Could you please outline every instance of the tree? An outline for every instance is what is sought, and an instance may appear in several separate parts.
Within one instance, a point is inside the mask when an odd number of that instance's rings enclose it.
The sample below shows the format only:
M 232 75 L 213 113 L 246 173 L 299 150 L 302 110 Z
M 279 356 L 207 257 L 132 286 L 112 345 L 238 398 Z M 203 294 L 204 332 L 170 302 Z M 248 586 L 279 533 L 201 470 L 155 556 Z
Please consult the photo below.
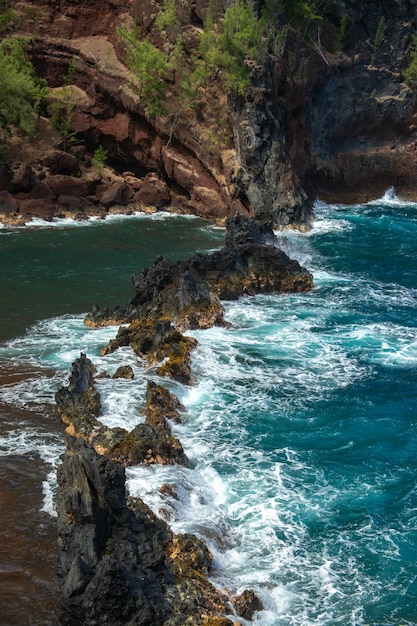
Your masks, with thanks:
M 117 32 L 126 45 L 126 64 L 134 75 L 136 80 L 133 85 L 137 90 L 147 113 L 152 117 L 165 114 L 165 109 L 164 102 L 168 86 L 169 71 L 171 67 L 165 56 L 165 54 L 145 39 L 143 39 L 138 29 L 134 27 L 130 30 L 119 28 Z
M 32 64 L 29 62 L 25 50 L 29 40 L 13 38 L 7 38 L 0 41 L 0 91 L 2 95 L 0 101 L 0 126 L 3 133 L 10 133 L 10 128 L 14 126 L 31 134 L 35 129 L 35 123 L 40 104 L 46 95 L 46 82 L 37 77 Z

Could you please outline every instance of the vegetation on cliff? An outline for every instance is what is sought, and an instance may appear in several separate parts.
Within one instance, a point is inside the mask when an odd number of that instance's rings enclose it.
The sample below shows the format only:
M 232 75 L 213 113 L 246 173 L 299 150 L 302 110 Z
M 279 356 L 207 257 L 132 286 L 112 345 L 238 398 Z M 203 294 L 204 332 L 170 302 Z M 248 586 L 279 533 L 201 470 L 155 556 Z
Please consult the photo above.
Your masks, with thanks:
M 16 127 L 29 133 L 34 132 L 36 119 L 41 104 L 46 95 L 46 82 L 36 76 L 33 66 L 29 60 L 25 51 L 28 43 L 27 39 L 10 38 L 0 40 L 0 90 L 2 95 L 0 102 L 0 125 L 2 138 L 9 134 L 12 126 Z

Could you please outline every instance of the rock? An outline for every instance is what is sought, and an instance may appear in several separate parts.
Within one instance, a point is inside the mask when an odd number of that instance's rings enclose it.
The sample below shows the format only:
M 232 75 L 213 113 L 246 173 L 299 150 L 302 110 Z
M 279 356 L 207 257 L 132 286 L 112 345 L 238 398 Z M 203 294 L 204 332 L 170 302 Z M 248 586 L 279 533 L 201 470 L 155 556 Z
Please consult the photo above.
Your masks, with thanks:
M 225 244 L 227 248 L 231 248 L 248 243 L 257 244 L 263 244 L 272 246 L 277 245 L 278 241 L 273 229 L 273 225 L 271 221 L 267 222 L 257 222 L 237 212 L 234 216 L 226 220 L 226 227 L 227 231 Z
M 71 195 L 67 195 L 61 194 L 58 198 L 58 204 L 65 207 L 69 210 L 74 212 L 78 212 L 82 210 L 84 203 L 77 197 Z
M 171 199 L 169 188 L 165 182 L 155 173 L 149 173 L 143 180 L 139 190 L 135 194 L 133 197 L 133 201 L 143 204 L 153 206 L 160 208 L 169 204 Z
M 19 201 L 19 211 L 21 214 L 25 214 L 33 216 L 40 217 L 50 222 L 54 216 L 55 212 L 56 205 L 52 201 L 41 199 L 25 199 Z
M 0 191 L 0 213 L 6 214 L 18 212 L 19 208 L 19 204 L 17 200 L 7 191 Z
M 59 543 L 58 573 L 61 593 L 60 624 L 67 626 L 105 624 L 109 626 L 118 626 L 122 623 L 128 626 L 178 626 L 185 623 L 201 626 L 212 624 L 233 625 L 223 614 L 228 613 L 227 597 L 213 587 L 206 577 L 210 569 L 212 557 L 201 541 L 192 535 L 173 535 L 164 522 L 157 518 L 139 498 L 125 498 L 125 471 L 121 465 L 98 454 L 82 439 L 66 437 L 67 450 L 58 471 L 58 487 L 57 504 Z
M 146 393 L 146 408 L 145 410 L 146 422 L 156 429 L 167 429 L 167 418 L 177 424 L 181 422 L 181 412 L 184 408 L 176 396 L 163 386 L 157 384 L 152 381 L 148 381 Z
M 232 597 L 231 600 L 234 607 L 238 616 L 243 618 L 246 620 L 252 620 L 254 613 L 263 609 L 263 606 L 261 601 L 258 597 L 253 590 L 245 590 L 241 595 Z
M 32 188 L 30 192 L 30 198 L 32 199 L 53 200 L 57 199 L 54 193 L 49 187 L 42 183 L 36 183 Z
M 147 405 L 146 409 L 147 423 L 138 425 L 130 432 L 122 428 L 110 428 L 101 423 L 98 418 L 101 412 L 100 395 L 96 389 L 94 379 L 95 367 L 85 354 L 81 353 L 80 357 L 74 362 L 68 387 L 60 387 L 55 396 L 59 415 L 66 426 L 66 434 L 83 438 L 100 454 L 114 460 L 126 466 L 141 463 L 175 464 L 188 465 L 188 460 L 178 439 L 171 434 L 165 417 L 174 419 L 181 405 L 169 392 L 151 386 L 147 398 Z M 131 368 L 125 365 L 124 372 L 129 375 Z
M 13 191 L 17 192 L 22 191 L 29 191 L 36 181 L 35 175 L 32 167 L 30 164 L 20 163 L 16 163 L 12 171 L 12 177 L 11 182 Z
M 133 196 L 133 190 L 128 184 L 124 183 L 114 183 L 99 196 L 100 200 L 104 207 L 108 208 L 113 205 L 127 205 Z
M 59 174 L 76 175 L 80 173 L 80 165 L 78 159 L 73 155 L 67 152 L 60 150 L 54 150 L 42 158 L 41 160 L 41 164 L 48 168 L 52 174 Z
M 66 432 L 71 435 L 82 437 L 88 441 L 90 440 L 94 431 L 98 430 L 101 426 L 97 418 L 101 411 L 100 395 L 95 387 L 93 376 L 95 369 L 91 361 L 87 358 L 85 354 L 81 353 L 80 357 L 72 364 L 72 371 L 68 387 L 62 387 L 56 392 L 55 397 L 59 414 L 62 420 L 67 426 Z
M 188 467 L 188 460 L 178 439 L 172 435 L 167 428 L 157 430 L 148 424 L 138 424 L 130 433 L 122 428 L 109 428 L 102 426 L 94 432 L 90 440 L 92 447 L 100 454 L 127 466 L 142 464 L 149 465 L 153 464 L 166 465 L 172 465 L 176 464 Z
M 119 366 L 116 371 L 113 375 L 112 377 L 113 379 L 122 378 L 129 380 L 132 380 L 134 377 L 134 373 L 132 367 L 129 365 L 125 365 L 123 366 Z
M 161 363 L 156 370 L 158 374 L 169 376 L 184 384 L 191 383 L 191 352 L 196 344 L 194 339 L 182 335 L 181 331 L 197 328 L 206 328 L 216 325 L 225 325 L 220 299 L 236 299 L 243 295 L 253 295 L 261 293 L 297 292 L 311 290 L 313 283 L 311 274 L 274 245 L 276 239 L 270 223 L 256 224 L 242 216 L 237 215 L 227 222 L 228 233 L 226 241 L 228 245 L 222 249 L 209 255 L 196 254 L 188 260 L 174 264 L 159 256 L 151 266 L 140 271 L 132 277 L 136 292 L 129 304 L 111 311 L 95 306 L 85 320 L 86 325 L 97 326 L 115 321 L 131 323 L 128 327 L 121 326 L 116 336 L 102 351 L 102 355 L 108 354 L 120 347 L 130 345 L 139 357 L 145 357 L 150 365 Z
M 56 174 L 48 177 L 45 181 L 45 183 L 53 192 L 57 197 L 61 195 L 68 196 L 74 196 L 78 198 L 85 198 L 88 194 L 88 186 L 83 180 L 70 176 L 60 174 Z
M 57 499 L 58 529 L 61 545 L 59 556 L 58 573 L 61 585 L 61 606 L 60 623 L 69 626 L 81 623 L 88 626 L 99 623 L 108 625 L 131 624 L 162 624 L 173 611 L 164 597 L 162 585 L 170 574 L 163 549 L 170 536 L 169 531 L 158 524 L 151 528 L 146 519 L 146 525 L 126 506 L 124 469 L 121 465 L 100 456 L 83 440 L 66 437 L 67 452 L 58 473 L 58 495 Z
M 159 375 L 169 376 L 184 384 L 189 384 L 191 380 L 191 351 L 196 345 L 196 340 L 190 337 L 186 337 L 176 330 L 169 319 L 153 318 L 148 318 L 135 320 L 127 327 L 121 326 L 115 339 L 111 340 L 106 348 L 102 352 L 102 356 L 114 352 L 118 347 L 130 345 L 137 355 L 148 360 L 150 365 L 161 363 L 156 370 Z
M 11 192 L 13 188 L 12 183 L 12 175 L 10 170 L 8 166 L 6 165 L 1 165 L 0 163 L 0 193 L 6 191 Z

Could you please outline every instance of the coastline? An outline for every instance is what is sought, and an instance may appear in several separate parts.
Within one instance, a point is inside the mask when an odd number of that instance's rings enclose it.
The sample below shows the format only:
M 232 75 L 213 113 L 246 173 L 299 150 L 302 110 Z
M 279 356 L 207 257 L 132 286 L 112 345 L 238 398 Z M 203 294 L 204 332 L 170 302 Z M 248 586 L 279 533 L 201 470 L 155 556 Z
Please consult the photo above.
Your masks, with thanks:
M 175 612 L 187 617 L 191 601 L 193 624 L 226 626 L 234 624 L 236 619 L 251 620 L 256 612 L 263 609 L 262 603 L 253 590 L 247 589 L 240 593 L 215 589 L 206 577 L 211 568 L 212 555 L 196 537 L 176 535 L 159 539 L 159 551 L 164 550 L 164 567 L 155 572 L 155 566 L 145 571 L 138 565 L 144 560 L 141 537 L 135 539 L 131 529 L 148 517 L 148 542 L 163 522 L 150 515 L 142 501 L 135 500 L 124 509 L 125 474 L 113 478 L 122 468 L 139 464 L 188 465 L 188 460 L 178 439 L 172 435 L 169 423 L 180 422 L 182 406 L 177 397 L 163 385 L 147 382 L 145 420 L 129 432 L 119 428 L 109 428 L 100 423 L 101 402 L 94 380 L 95 367 L 84 353 L 74 363 L 68 387 L 61 387 L 56 396 L 59 414 L 66 427 L 67 452 L 59 470 L 58 525 L 61 542 L 59 562 L 62 619 L 69 624 L 81 619 L 84 624 L 93 624 L 92 605 L 95 617 L 113 614 L 108 624 L 117 624 L 122 610 L 119 594 L 113 594 L 115 571 L 122 589 L 130 580 L 122 599 L 127 624 L 175 624 L 170 615 Z M 259 225 L 237 214 L 227 225 L 226 247 L 206 257 L 196 255 L 189 260 L 175 265 L 160 258 L 133 277 L 136 293 L 129 305 L 113 310 L 94 308 L 84 321 L 89 326 L 106 326 L 110 320 L 121 325 L 116 337 L 100 353 L 105 356 L 124 346 L 129 346 L 161 377 L 187 386 L 194 384 L 191 369 L 191 354 L 198 342 L 179 331 L 227 325 L 219 298 L 236 299 L 245 294 L 305 291 L 312 287 L 312 276 L 277 248 L 272 225 Z M 145 598 L 135 590 L 137 576 L 145 577 L 152 589 L 145 592 Z M 125 540 L 139 552 L 139 560 L 125 560 Z M 122 517 L 127 539 L 115 540 L 116 520 Z M 121 365 L 112 377 L 133 378 L 133 371 Z M 98 547 L 89 544 L 91 533 L 101 537 Z M 104 494 L 115 481 L 120 486 L 109 497 Z M 167 493 L 175 497 L 175 486 L 167 485 Z M 88 486 L 82 478 L 84 472 L 91 478 Z M 149 607 L 144 618 L 142 607 L 144 602 Z M 105 589 L 105 594 L 96 595 L 95 589 Z M 161 556 L 152 558 L 152 562 L 161 563 Z M 106 565 L 111 560 L 111 572 Z M 170 584 L 164 581 L 173 576 Z M 151 580 L 158 584 L 152 587 Z

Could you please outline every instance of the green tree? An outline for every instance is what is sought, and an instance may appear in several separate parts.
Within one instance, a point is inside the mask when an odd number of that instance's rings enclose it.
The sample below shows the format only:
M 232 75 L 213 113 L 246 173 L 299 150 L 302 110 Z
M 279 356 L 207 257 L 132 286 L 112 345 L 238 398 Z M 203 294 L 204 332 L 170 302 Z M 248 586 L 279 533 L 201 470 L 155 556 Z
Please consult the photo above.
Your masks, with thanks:
M 413 41 L 412 48 L 410 58 L 410 63 L 408 67 L 404 70 L 403 74 L 403 78 L 407 85 L 411 88 L 415 89 L 417 86 L 417 35 L 413 36 Z
M 28 40 L 15 38 L 7 38 L 0 41 L 0 90 L 1 94 L 0 105 L 0 126 L 3 133 L 9 133 L 12 125 L 29 133 L 34 132 L 36 119 L 40 105 L 46 95 L 46 82 L 36 76 L 34 69 L 27 56 L 26 51 Z
M 176 0 L 164 0 L 163 6 L 157 16 L 155 22 L 156 27 L 161 31 L 166 31 L 170 35 L 176 35 L 181 31 L 181 26 L 178 17 L 177 3 Z
M 117 32 L 119 36 L 126 45 L 126 61 L 127 65 L 135 77 L 134 87 L 137 89 L 141 100 L 147 113 L 152 117 L 163 115 L 166 111 L 164 103 L 169 84 L 169 73 L 172 67 L 164 53 L 143 38 L 137 28 L 125 29 L 119 28 Z
M 250 67 L 248 61 L 259 61 L 265 53 L 263 38 L 262 22 L 258 20 L 254 12 L 252 4 L 249 0 L 234 0 L 226 10 L 224 20 L 219 24 L 215 24 L 214 15 L 209 12 L 200 41 L 199 52 L 206 64 L 207 69 L 215 68 L 224 70 L 226 83 L 230 91 L 239 95 L 243 95 L 245 90 L 250 84 Z
M 92 165 L 96 172 L 101 175 L 107 159 L 108 150 L 101 145 L 95 150 L 92 159 Z

